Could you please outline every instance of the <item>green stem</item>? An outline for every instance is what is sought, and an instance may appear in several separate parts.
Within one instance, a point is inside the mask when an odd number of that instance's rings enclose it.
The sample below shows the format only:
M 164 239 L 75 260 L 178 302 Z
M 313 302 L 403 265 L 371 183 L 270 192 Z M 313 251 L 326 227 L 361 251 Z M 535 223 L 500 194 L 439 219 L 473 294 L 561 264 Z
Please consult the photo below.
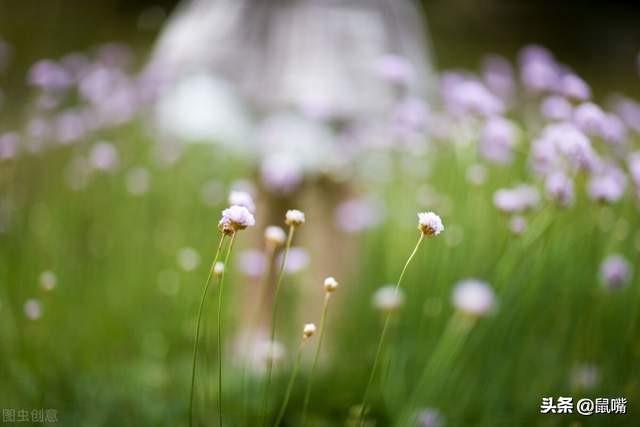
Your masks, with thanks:
M 217 250 L 210 268 L 206 282 L 203 291 L 199 307 L 197 321 L 194 334 L 195 338 L 192 365 L 192 371 L 189 406 L 189 426 L 193 426 L 193 404 L 195 385 L 195 379 L 197 355 L 199 346 L 199 342 L 200 326 L 206 297 L 213 273 L 214 267 L 218 260 L 219 255 L 226 235 L 222 235 L 219 242 Z
M 360 411 L 359 422 L 360 426 L 364 426 L 366 405 L 370 389 L 373 382 L 380 358 L 385 338 L 389 325 L 391 312 L 388 312 L 385 317 L 385 320 L 381 334 L 379 339 L 373 366 L 364 392 Z M 397 293 L 403 279 L 408 266 L 416 254 L 418 249 L 424 238 L 424 234 L 420 232 L 420 236 L 412 252 L 405 263 L 398 280 L 394 289 L 396 293 Z
M 225 271 L 227 270 L 228 262 L 235 238 L 235 232 L 231 236 L 230 243 L 225 257 L 224 268 L 221 275 L 219 289 L 217 337 L 218 345 L 218 368 L 219 372 L 218 379 L 218 410 L 219 426 L 222 427 L 222 370 L 223 352 L 222 345 L 223 347 L 222 332 L 222 317 L 224 282 Z
M 303 340 L 298 348 L 295 361 L 294 367 L 286 390 L 285 397 L 280 409 L 275 426 L 275 427 L 279 426 L 283 419 L 286 408 L 288 404 L 295 379 L 296 379 L 300 363 L 302 351 L 303 346 L 306 340 L 303 337 Z
M 276 319 L 279 293 L 285 270 L 289 252 L 291 245 L 295 229 L 295 225 L 291 225 L 288 232 L 288 236 L 284 252 L 283 257 L 275 287 L 271 319 L 271 329 L 269 346 L 270 352 L 275 341 L 276 333 Z M 267 358 L 267 371 L 263 396 L 262 413 L 262 423 L 264 424 L 266 417 L 268 398 L 268 392 L 270 385 L 272 373 L 273 363 L 272 355 L 270 353 Z
M 269 246 L 267 249 L 268 257 L 267 255 L 268 263 L 260 288 L 260 294 L 257 308 L 251 317 L 249 325 L 249 341 L 247 349 L 248 351 L 251 345 L 252 335 L 257 328 L 258 319 L 264 305 L 266 297 L 267 289 L 269 285 L 269 278 L 271 277 L 276 251 L 276 246 Z M 242 373 L 243 407 L 244 414 L 248 414 L 248 400 L 247 369 L 250 360 L 246 357 L 243 364 Z
M 304 399 L 303 412 L 301 426 L 304 427 L 306 424 L 306 418 L 309 400 L 312 386 L 312 382 L 320 351 L 321 346 L 323 339 L 325 327 L 325 322 L 328 309 L 328 305 L 331 293 L 327 292 L 325 295 L 324 303 L 320 323 L 320 327 L 318 341 L 310 371 L 309 379 L 307 385 Z

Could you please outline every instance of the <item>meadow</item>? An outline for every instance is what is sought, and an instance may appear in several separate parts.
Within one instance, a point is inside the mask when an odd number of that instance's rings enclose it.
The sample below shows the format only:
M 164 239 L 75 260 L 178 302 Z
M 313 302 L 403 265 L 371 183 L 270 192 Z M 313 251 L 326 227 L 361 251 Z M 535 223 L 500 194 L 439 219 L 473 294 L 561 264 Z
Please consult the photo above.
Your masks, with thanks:
M 291 379 L 305 322 L 319 326 L 326 277 L 335 276 L 340 285 L 332 293 L 316 370 L 309 375 L 319 334 L 308 336 L 280 425 L 301 426 L 306 388 L 312 382 L 306 425 L 533 426 L 637 426 L 636 402 L 640 401 L 640 290 L 638 286 L 640 163 L 639 151 L 640 105 L 627 98 L 592 105 L 587 84 L 560 64 L 542 47 L 522 51 L 514 72 L 494 58 L 481 70 L 439 73 L 440 93 L 429 108 L 403 98 L 376 138 L 384 142 L 335 150 L 348 160 L 320 173 L 304 175 L 291 191 L 276 193 L 266 185 L 255 158 L 210 142 L 187 144 L 165 141 L 149 130 L 146 103 L 126 111 L 101 108 L 116 105 L 117 98 L 100 101 L 118 86 L 75 92 L 75 83 L 59 83 L 53 65 L 30 73 L 30 104 L 0 126 L 0 403 L 7 418 L 13 410 L 55 409 L 60 426 L 187 426 L 195 327 L 201 295 L 221 234 L 219 222 L 233 190 L 252 197 L 256 225 L 239 231 L 224 274 L 223 336 L 217 328 L 219 276 L 215 275 L 205 299 L 196 372 L 193 425 L 217 425 L 221 399 L 225 426 L 274 425 Z M 288 271 L 283 274 L 276 323 L 278 350 L 265 400 L 264 340 L 257 347 L 238 343 L 248 324 L 268 333 L 273 286 L 284 264 L 282 258 L 265 256 L 264 228 L 273 224 L 286 230 L 285 213 L 292 208 L 303 211 L 306 219 L 294 236 Z M 541 414 L 543 397 L 626 398 L 626 414 Z M 444 231 L 425 237 L 408 267 L 398 292 L 378 293 L 383 286 L 394 286 L 419 236 L 417 212 L 435 211 L 442 219 Z M 389 325 L 364 410 L 362 404 L 385 320 Z M 511 93 L 499 90 L 498 77 L 512 80 Z M 78 113 L 79 104 L 97 116 L 63 116 Z M 566 85 L 545 86 L 552 73 Z M 219 371 L 219 339 L 225 344 Z M 118 69 L 118 61 L 100 65 Z M 216 386 L 222 372 L 222 396 Z

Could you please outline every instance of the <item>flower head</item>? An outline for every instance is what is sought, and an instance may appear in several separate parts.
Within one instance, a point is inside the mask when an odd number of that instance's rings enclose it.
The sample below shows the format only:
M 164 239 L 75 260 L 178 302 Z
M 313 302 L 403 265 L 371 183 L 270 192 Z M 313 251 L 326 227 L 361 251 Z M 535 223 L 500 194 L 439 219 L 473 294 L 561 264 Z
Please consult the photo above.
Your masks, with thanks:
M 567 176 L 564 172 L 556 171 L 547 176 L 545 183 L 545 189 L 547 194 L 550 199 L 556 202 L 563 207 L 567 207 L 573 204 L 574 198 L 574 188 L 572 179 Z
M 273 247 L 277 247 L 283 245 L 285 242 L 287 237 L 285 231 L 281 227 L 277 226 L 268 226 L 265 230 L 264 237 L 266 242 L 268 246 Z
M 626 286 L 631 278 L 632 271 L 631 270 L 631 266 L 624 256 L 618 254 L 614 254 L 607 257 L 602 263 L 600 269 L 600 276 L 603 283 L 608 289 L 613 290 Z
M 238 230 L 242 230 L 255 225 L 255 219 L 253 215 L 245 206 L 234 205 L 222 211 L 222 217 L 219 223 L 219 229 L 224 233 L 228 235 L 232 234 Z
M 418 228 L 424 235 L 430 236 L 434 236 L 440 234 L 444 230 L 444 226 L 441 219 L 438 215 L 433 212 L 423 212 L 418 214 L 419 221 Z
M 39 280 L 41 288 L 46 291 L 51 291 L 56 287 L 57 283 L 57 278 L 55 274 L 51 271 L 45 271 L 40 274 Z
M 373 305 L 380 310 L 387 313 L 398 310 L 404 304 L 404 295 L 401 289 L 396 289 L 395 285 L 387 285 L 378 289 L 373 296 Z
M 492 311 L 495 305 L 495 295 L 488 283 L 475 279 L 466 279 L 459 282 L 454 289 L 452 299 L 454 306 L 459 310 L 467 314 L 474 316 L 482 316 L 487 314 Z
M 308 323 L 304 325 L 303 332 L 303 339 L 307 339 L 311 337 L 315 334 L 316 330 L 316 325 L 312 323 Z
M 305 214 L 301 211 L 297 210 L 293 209 L 295 210 L 289 210 L 286 212 L 285 219 L 285 224 L 291 226 L 297 226 L 301 225 L 305 223 Z
M 324 289 L 326 293 L 331 293 L 335 291 L 339 285 L 338 281 L 333 277 L 327 277 L 324 281 Z

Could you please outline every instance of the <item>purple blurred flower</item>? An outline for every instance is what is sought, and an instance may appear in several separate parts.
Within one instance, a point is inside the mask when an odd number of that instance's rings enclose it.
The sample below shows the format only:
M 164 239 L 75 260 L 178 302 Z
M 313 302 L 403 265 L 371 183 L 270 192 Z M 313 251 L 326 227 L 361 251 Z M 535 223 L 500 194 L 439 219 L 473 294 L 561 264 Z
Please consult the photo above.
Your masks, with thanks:
M 619 254 L 613 254 L 605 258 L 600 267 L 600 277 L 605 287 L 610 290 L 616 290 L 625 287 L 631 279 L 632 271 L 630 263 L 626 259 L 625 257 Z
M 24 305 L 23 309 L 26 317 L 30 320 L 37 320 L 41 318 L 42 314 L 42 306 L 40 300 L 33 298 L 27 300 Z
M 560 84 L 560 74 L 559 67 L 549 52 L 543 48 L 535 47 L 525 48 L 521 57 L 520 66 L 521 80 L 526 90 L 531 93 L 552 92 L 556 90 Z
M 489 90 L 497 95 L 504 100 L 508 100 L 512 97 L 515 90 L 515 84 L 513 68 L 509 61 L 500 55 L 492 54 L 485 57 L 483 64 L 483 69 L 482 73 L 484 81 Z
M 567 176 L 564 172 L 557 171 L 548 175 L 545 182 L 545 189 L 549 198 L 563 207 L 567 207 L 573 204 L 574 200 L 574 187 L 572 179 Z
M 276 154 L 265 157 L 261 166 L 261 175 L 262 181 L 266 188 L 273 192 L 283 194 L 289 194 L 298 188 L 302 182 L 303 178 L 303 173 L 301 168 L 298 163 L 291 156 Z
M 597 201 L 609 203 L 613 203 L 618 201 L 624 196 L 627 180 L 626 176 L 622 170 L 615 166 L 611 165 L 607 165 L 591 177 L 588 184 L 588 193 L 590 198 Z
M 429 109 L 427 104 L 421 99 L 414 97 L 409 97 L 400 102 L 394 110 L 392 119 L 394 127 L 402 134 L 418 132 L 425 132 L 429 116 Z
M 564 97 L 556 95 L 552 95 L 545 98 L 542 102 L 540 107 L 541 113 L 544 117 L 550 120 L 559 121 L 569 120 L 572 116 L 573 108 L 570 102 Z
M 526 231 L 527 226 L 527 222 L 525 218 L 523 216 L 519 215 L 515 215 L 510 219 L 509 224 L 509 228 L 512 233 L 516 235 L 520 235 Z
M 71 77 L 61 65 L 54 61 L 45 59 L 37 62 L 32 66 L 28 73 L 28 81 L 31 85 L 36 86 L 45 91 L 57 91 L 64 90 L 70 87 L 73 82 Z
M 85 118 L 80 111 L 72 110 L 67 110 L 57 115 L 54 121 L 55 133 L 57 141 L 63 144 L 68 144 L 76 141 L 85 136 L 87 129 Z
M 602 136 L 603 129 L 606 124 L 606 113 L 597 105 L 591 102 L 587 102 L 581 104 L 574 109 L 573 120 L 577 127 L 585 133 L 591 135 L 598 136 Z
M 378 225 L 384 219 L 384 209 L 380 202 L 367 199 L 352 199 L 339 204 L 335 212 L 335 217 L 336 223 L 339 229 L 346 232 L 358 232 Z
M 264 253 L 262 251 L 255 249 L 243 250 L 239 255 L 239 268 L 246 276 L 253 278 L 258 278 L 262 276 L 266 270 L 267 266 L 267 260 Z
M 307 267 L 310 261 L 310 256 L 307 250 L 303 248 L 299 247 L 291 247 L 289 251 L 285 272 L 289 274 L 293 274 L 297 273 L 301 271 Z M 276 265 L 281 265 L 282 261 L 282 252 L 278 257 Z
M 616 114 L 621 118 L 626 126 L 638 133 L 640 133 L 640 103 L 625 97 L 618 97 L 614 102 L 613 109 Z
M 444 427 L 446 421 L 439 410 L 432 408 L 425 408 L 419 411 L 417 418 L 418 423 L 418 427 Z
M 91 150 L 89 156 L 89 163 L 95 170 L 104 171 L 112 171 L 118 166 L 118 153 L 116 148 L 113 144 L 105 142 L 99 142 L 94 145 Z
M 502 100 L 490 92 L 481 82 L 469 78 L 458 73 L 445 73 L 442 78 L 441 83 L 441 89 L 442 95 L 447 111 L 455 116 L 476 115 L 485 116 L 489 116 L 502 113 L 504 110 L 504 105 Z
M 602 124 L 601 135 L 604 140 L 605 141 L 613 145 L 619 145 L 625 142 L 627 135 L 627 129 L 624 123 L 618 116 L 614 114 L 606 113 L 605 118 Z
M 539 61 L 546 62 L 554 62 L 553 56 L 550 50 L 542 46 L 534 44 L 529 44 L 531 45 L 524 46 L 520 51 L 518 55 L 519 64 L 522 65 L 531 62 Z
M 537 207 L 540 201 L 540 196 L 538 191 L 535 187 L 527 185 L 519 185 L 510 189 L 502 189 L 495 192 L 493 197 L 494 205 L 500 210 L 506 213 L 519 213 Z
M 509 164 L 513 159 L 513 149 L 517 142 L 518 134 L 518 129 L 514 123 L 502 117 L 496 116 L 488 119 L 481 132 L 479 144 L 479 152 L 486 160 L 500 164 Z
M 0 161 L 4 160 L 13 159 L 17 155 L 20 139 L 18 134 L 14 132 L 7 132 L 7 133 L 0 135 Z
M 560 84 L 560 90 L 562 94 L 569 98 L 574 99 L 581 101 L 587 101 L 591 96 L 591 92 L 590 88 L 584 80 L 578 76 L 569 72 L 568 74 L 563 75 Z
M 580 130 L 570 123 L 563 123 L 548 125 L 543 131 L 541 138 L 535 141 L 533 149 L 534 155 L 542 157 L 550 155 L 555 157 L 544 161 L 550 160 L 552 164 L 558 165 L 558 162 L 563 159 L 558 158 L 557 153 L 561 154 L 563 158 L 572 168 L 589 171 L 595 169 L 599 163 L 599 159 L 597 153 L 593 149 L 589 140 Z

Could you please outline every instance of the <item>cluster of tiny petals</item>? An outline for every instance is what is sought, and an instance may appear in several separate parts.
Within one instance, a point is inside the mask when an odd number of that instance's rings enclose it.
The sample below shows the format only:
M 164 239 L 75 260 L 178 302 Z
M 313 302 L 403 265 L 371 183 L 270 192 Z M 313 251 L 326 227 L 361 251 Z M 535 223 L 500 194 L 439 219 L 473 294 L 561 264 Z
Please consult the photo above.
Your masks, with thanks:
M 305 214 L 301 211 L 297 210 L 293 209 L 295 210 L 289 210 L 286 212 L 285 219 L 285 224 L 291 226 L 297 226 L 301 225 L 305 223 Z
M 335 278 L 333 277 L 327 277 L 324 281 L 324 289 L 326 293 L 331 293 L 335 291 L 338 288 L 339 284 Z
M 267 244 L 276 247 L 280 246 L 284 244 L 286 240 L 286 233 L 281 227 L 277 226 L 268 226 L 265 230 L 264 237 Z
M 255 225 L 255 219 L 253 215 L 245 206 L 234 205 L 222 211 L 222 217 L 218 226 L 221 231 L 226 234 L 232 234 L 237 231 L 242 230 Z
M 314 335 L 316 331 L 316 327 L 314 323 L 308 323 L 304 325 L 303 332 L 303 339 L 308 339 Z
M 418 228 L 423 235 L 431 236 L 435 236 L 439 234 L 444 230 L 444 226 L 441 219 L 438 215 L 433 212 L 423 212 L 418 214 Z

